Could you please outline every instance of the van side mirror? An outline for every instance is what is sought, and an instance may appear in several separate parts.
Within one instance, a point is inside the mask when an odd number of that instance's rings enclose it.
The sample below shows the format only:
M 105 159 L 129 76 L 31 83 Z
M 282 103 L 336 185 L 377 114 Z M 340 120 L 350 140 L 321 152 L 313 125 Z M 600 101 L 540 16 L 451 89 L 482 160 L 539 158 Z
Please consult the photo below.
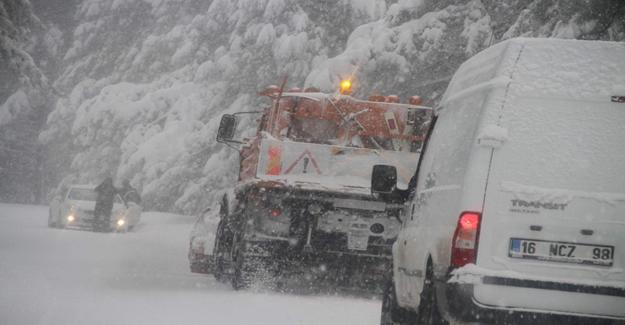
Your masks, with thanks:
M 217 142 L 225 142 L 232 141 L 235 134 L 236 128 L 237 120 L 235 116 L 231 114 L 224 114 L 221 119 L 218 131 L 217 138 Z
M 372 193 L 379 193 L 388 194 L 392 193 L 395 189 L 397 184 L 397 171 L 395 166 L 385 165 L 374 165 L 373 168 L 371 182 L 371 189 Z

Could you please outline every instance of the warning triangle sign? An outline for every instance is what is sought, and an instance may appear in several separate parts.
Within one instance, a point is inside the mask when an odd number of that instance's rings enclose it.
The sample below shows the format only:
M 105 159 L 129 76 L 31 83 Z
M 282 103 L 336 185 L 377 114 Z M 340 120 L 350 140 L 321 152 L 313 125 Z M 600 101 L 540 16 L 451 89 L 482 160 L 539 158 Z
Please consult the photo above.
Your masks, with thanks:
M 318 175 L 322 174 L 315 159 L 311 153 L 307 148 L 285 171 L 284 174 L 289 174 L 298 164 L 302 164 L 302 173 L 304 174 L 309 173 L 311 169 L 310 166 L 311 164 L 313 166 L 314 170 Z

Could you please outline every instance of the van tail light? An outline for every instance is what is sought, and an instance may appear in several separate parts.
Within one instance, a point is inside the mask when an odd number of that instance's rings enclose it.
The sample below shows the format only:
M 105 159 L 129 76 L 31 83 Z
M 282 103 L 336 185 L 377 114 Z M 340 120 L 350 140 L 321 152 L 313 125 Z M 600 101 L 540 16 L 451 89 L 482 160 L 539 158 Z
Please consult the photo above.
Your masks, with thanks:
M 481 217 L 481 213 L 465 211 L 461 213 L 453 238 L 452 243 L 451 262 L 450 264 L 451 268 L 456 268 L 464 266 L 464 265 L 476 262 Z

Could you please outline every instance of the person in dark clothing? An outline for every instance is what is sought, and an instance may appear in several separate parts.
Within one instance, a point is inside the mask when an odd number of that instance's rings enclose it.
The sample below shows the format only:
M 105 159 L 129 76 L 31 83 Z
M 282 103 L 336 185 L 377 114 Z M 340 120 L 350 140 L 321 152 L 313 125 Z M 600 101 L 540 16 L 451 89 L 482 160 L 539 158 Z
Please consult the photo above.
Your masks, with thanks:
M 100 231 L 110 231 L 110 220 L 114 202 L 114 197 L 116 194 L 116 189 L 113 184 L 113 181 L 111 177 L 107 177 L 102 183 L 95 188 L 95 192 L 97 193 L 95 208 L 94 210 L 95 220 L 94 229 Z
M 142 210 L 141 203 L 141 198 L 136 189 L 131 186 L 128 180 L 124 180 L 122 186 L 118 192 L 124 203 L 127 209 L 127 218 L 128 226 L 127 230 L 132 230 L 139 221 Z
M 140 206 L 141 200 L 140 196 L 138 193 L 130 184 L 128 180 L 124 180 L 123 183 L 121 190 L 119 192 L 123 200 L 126 204 L 127 205 L 131 202 L 135 203 Z

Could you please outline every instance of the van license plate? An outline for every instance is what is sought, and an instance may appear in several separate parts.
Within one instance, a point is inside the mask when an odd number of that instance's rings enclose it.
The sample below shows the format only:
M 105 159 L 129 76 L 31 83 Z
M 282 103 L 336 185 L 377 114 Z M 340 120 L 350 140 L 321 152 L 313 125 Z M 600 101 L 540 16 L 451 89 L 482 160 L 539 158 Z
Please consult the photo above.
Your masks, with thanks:
M 514 238 L 510 238 L 509 257 L 514 258 L 531 259 L 558 262 L 606 266 L 613 266 L 614 246 L 597 245 L 574 243 Z

